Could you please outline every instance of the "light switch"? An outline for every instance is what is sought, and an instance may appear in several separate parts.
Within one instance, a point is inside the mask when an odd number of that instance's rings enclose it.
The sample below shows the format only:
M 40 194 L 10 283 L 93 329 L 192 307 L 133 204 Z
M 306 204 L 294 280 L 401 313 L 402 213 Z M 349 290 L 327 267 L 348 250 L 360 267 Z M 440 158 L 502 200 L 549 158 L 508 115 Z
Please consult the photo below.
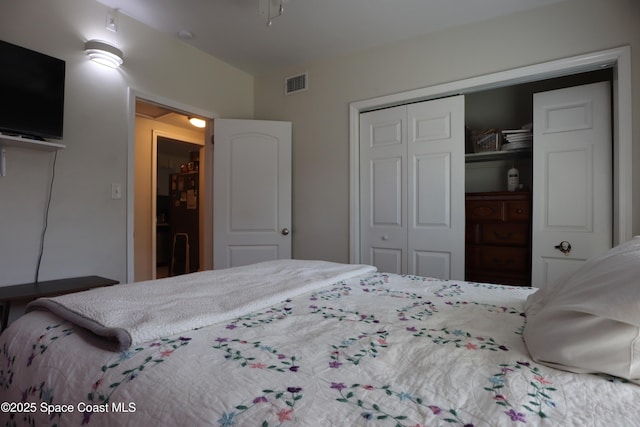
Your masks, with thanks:
M 119 183 L 112 183 L 111 186 L 111 198 L 115 200 L 120 199 L 122 198 L 121 189 L 121 184 Z

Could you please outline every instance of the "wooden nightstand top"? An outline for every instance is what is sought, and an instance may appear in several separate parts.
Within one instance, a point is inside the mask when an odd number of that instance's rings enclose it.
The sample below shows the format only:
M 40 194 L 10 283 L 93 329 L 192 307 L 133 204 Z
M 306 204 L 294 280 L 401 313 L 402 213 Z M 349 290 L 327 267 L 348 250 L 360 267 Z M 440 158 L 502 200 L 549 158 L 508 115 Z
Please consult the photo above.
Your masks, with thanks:
M 19 301 L 23 301 L 27 302 L 42 297 L 50 297 L 87 290 L 94 288 L 118 284 L 118 281 L 98 276 L 84 276 L 78 277 L 61 279 L 1 287 L 0 288 L 0 304 L 4 304 L 3 315 L 1 320 L 0 331 L 5 329 L 8 323 L 8 320 L 11 304 Z

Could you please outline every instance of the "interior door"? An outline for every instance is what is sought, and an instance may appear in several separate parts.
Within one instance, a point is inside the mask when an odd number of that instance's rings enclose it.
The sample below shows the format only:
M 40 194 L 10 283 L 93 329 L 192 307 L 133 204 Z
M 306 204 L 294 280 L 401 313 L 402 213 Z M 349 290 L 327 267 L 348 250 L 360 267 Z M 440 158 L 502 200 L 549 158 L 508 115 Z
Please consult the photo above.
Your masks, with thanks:
M 268 260 L 291 258 L 291 122 L 283 122 L 225 119 L 216 119 L 214 123 L 213 217 L 214 231 L 214 269 L 245 265 Z
M 604 82 L 534 94 L 534 135 L 533 154 L 534 158 L 532 242 L 532 286 L 539 287 L 548 286 L 561 277 L 573 271 L 587 259 L 612 247 L 612 141 L 610 83 Z
M 447 279 L 465 280 L 465 118 L 464 95 L 446 98 L 408 105 L 408 224 L 408 270 L 409 274 Z
M 458 96 L 363 113 L 360 117 L 360 168 L 361 262 L 374 265 L 381 271 L 403 274 L 411 274 L 448 279 L 464 279 L 465 252 L 464 241 L 464 97 Z

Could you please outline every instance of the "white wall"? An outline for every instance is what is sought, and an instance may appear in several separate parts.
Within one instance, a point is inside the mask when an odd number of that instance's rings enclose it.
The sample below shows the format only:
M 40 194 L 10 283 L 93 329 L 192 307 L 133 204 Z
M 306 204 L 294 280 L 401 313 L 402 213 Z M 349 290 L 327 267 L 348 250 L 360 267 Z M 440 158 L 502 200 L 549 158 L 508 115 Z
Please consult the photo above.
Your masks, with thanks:
M 158 33 L 123 15 L 119 15 L 119 30 L 116 36 L 104 29 L 107 8 L 92 0 L 3 0 L 0 4 L 0 39 L 48 54 L 66 61 L 66 76 L 64 138 L 67 148 L 58 152 L 57 166 L 40 280 L 86 275 L 99 275 L 126 282 L 127 192 L 127 160 L 129 129 L 128 94 L 129 88 L 217 114 L 222 117 L 249 118 L 253 116 L 253 77 L 184 44 L 172 36 Z M 7 148 L 7 176 L 0 178 L 0 286 L 34 281 L 44 210 L 53 154 L 14 148 Z M 85 41 L 94 37 L 114 42 L 124 51 L 125 64 L 117 71 L 89 61 L 83 50 Z M 111 183 L 122 183 L 123 197 L 119 200 L 111 200 Z
M 633 155 L 635 164 L 640 164 L 640 72 L 640 30 L 640 2 L 633 0 L 570 0 L 551 6 L 443 31 L 386 47 L 298 67 L 290 67 L 256 78 L 255 101 L 255 117 L 293 121 L 293 234 L 294 258 L 314 258 L 345 262 L 349 261 L 349 125 L 348 106 L 352 102 L 444 83 L 630 44 L 632 51 L 633 89 Z M 309 90 L 292 96 L 284 96 L 282 92 L 284 77 L 305 71 L 309 71 Z M 640 169 L 634 168 L 633 181 L 636 195 L 633 200 L 633 234 L 640 234 Z

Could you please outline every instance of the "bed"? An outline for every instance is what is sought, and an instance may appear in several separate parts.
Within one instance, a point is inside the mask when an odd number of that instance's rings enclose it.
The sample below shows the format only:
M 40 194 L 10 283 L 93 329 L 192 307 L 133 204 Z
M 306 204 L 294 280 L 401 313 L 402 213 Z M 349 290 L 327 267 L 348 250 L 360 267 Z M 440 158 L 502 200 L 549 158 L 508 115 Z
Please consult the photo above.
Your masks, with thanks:
M 279 261 L 107 288 L 39 301 L 0 336 L 0 367 L 1 425 L 73 426 L 77 425 L 280 426 L 629 426 L 640 425 L 640 387 L 634 380 L 602 372 L 576 373 L 533 359 L 524 337 L 527 319 L 525 311 L 537 289 L 383 273 L 367 266 L 337 264 L 320 261 Z

